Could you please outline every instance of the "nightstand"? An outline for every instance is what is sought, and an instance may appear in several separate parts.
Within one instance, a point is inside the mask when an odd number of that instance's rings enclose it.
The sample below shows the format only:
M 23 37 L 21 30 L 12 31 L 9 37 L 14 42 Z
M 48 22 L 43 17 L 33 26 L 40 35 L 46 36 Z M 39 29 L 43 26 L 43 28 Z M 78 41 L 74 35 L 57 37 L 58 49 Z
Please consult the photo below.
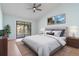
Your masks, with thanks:
M 68 37 L 66 43 L 67 41 L 67 45 L 72 47 L 79 48 L 79 38 L 72 37 Z

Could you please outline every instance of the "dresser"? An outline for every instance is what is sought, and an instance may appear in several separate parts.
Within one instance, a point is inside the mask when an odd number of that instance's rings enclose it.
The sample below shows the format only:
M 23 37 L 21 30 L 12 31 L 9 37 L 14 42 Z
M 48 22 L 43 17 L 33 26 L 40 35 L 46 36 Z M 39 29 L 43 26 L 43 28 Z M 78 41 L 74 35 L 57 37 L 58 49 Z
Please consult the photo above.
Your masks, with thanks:
M 8 46 L 7 42 L 8 44 L 7 36 L 5 35 L 1 37 L 0 38 L 0 56 L 7 56 L 7 51 Z
M 79 38 L 73 37 L 68 37 L 67 40 L 67 45 L 72 47 L 79 48 Z

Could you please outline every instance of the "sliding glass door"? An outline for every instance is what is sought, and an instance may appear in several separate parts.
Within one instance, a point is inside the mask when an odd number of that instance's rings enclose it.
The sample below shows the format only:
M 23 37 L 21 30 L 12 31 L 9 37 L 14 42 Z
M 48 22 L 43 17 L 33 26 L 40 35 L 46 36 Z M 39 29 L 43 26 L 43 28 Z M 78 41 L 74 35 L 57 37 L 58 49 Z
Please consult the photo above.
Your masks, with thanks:
M 22 38 L 26 36 L 31 35 L 31 23 L 29 22 L 17 21 L 16 22 L 16 38 Z

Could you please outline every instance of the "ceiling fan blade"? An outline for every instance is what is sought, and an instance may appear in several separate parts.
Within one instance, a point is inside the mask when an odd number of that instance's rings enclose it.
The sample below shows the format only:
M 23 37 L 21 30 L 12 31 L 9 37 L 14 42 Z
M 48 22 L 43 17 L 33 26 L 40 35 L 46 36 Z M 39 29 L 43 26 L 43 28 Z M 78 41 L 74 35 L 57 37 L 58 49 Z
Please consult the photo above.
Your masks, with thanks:
M 43 10 L 41 9 L 35 9 L 41 11 Z
M 41 4 L 39 4 L 35 7 L 37 8 L 41 6 Z

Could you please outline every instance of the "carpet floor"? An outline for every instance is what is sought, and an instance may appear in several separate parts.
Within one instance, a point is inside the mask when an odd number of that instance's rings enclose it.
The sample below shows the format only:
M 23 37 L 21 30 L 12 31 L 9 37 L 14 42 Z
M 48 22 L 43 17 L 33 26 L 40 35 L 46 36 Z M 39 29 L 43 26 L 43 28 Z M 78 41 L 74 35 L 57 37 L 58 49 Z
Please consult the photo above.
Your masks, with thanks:
M 66 46 L 60 50 L 53 55 L 51 56 L 79 56 L 79 49 L 78 48 L 74 48 L 69 46 Z M 23 42 L 19 41 L 21 42 L 16 42 L 16 44 L 19 50 L 23 57 L 24 56 L 36 56 L 36 55 L 32 50 L 27 47 L 29 46 L 24 45 Z

